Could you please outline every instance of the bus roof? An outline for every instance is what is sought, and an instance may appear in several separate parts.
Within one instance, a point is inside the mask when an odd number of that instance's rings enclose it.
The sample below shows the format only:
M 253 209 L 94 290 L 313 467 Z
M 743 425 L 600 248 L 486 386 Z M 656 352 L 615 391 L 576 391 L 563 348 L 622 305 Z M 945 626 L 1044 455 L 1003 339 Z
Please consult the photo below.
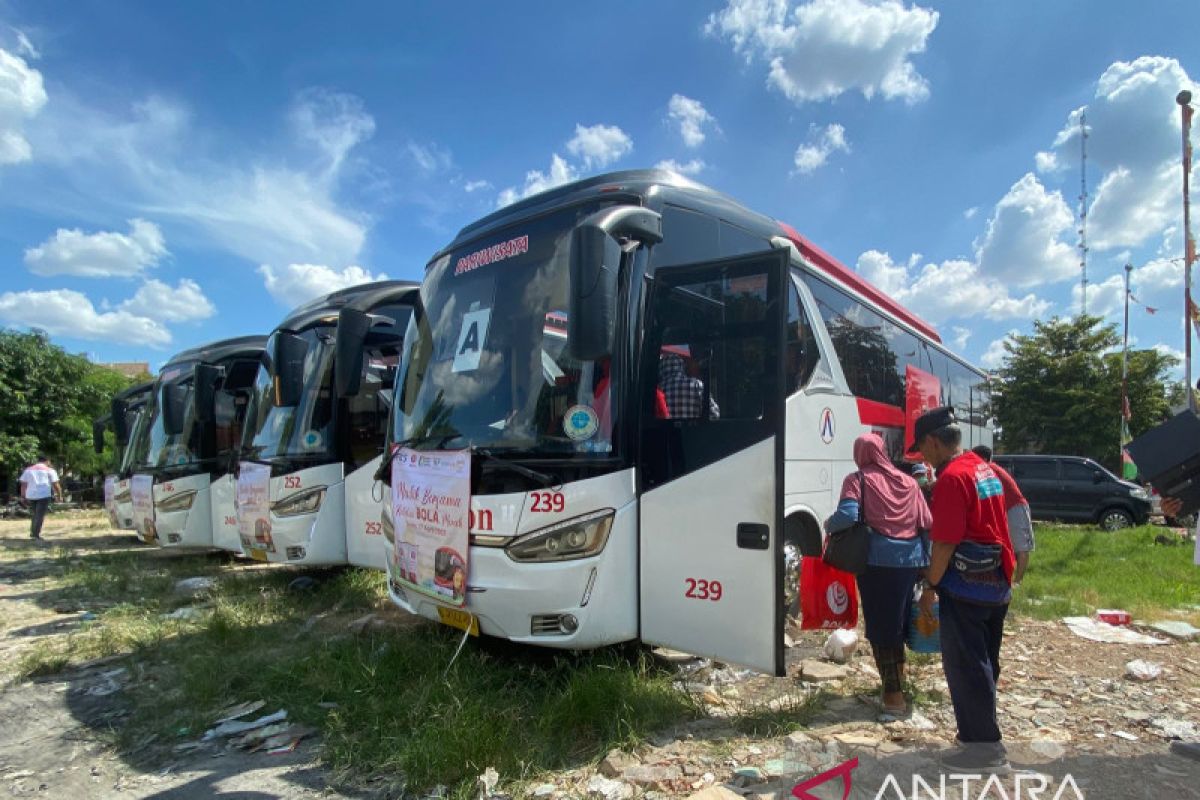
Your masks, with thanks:
M 239 337 L 216 341 L 180 352 L 175 355 L 165 364 L 160 372 L 160 376 L 170 367 L 186 362 L 211 362 L 241 355 L 256 355 L 265 349 L 267 340 L 266 335 L 255 335 Z
M 794 244 L 802 257 L 818 271 L 847 286 L 925 336 L 940 344 L 942 340 L 935 328 L 803 236 L 788 224 L 762 215 L 724 194 L 672 171 L 657 169 L 644 169 L 613 172 L 566 184 L 532 196 L 498 210 L 462 228 L 453 242 L 438 252 L 431 261 L 456 248 L 459 244 L 505 224 L 511 219 L 550 210 L 563 204 L 592 197 L 608 195 L 618 199 L 623 195 L 634 197 L 640 202 L 660 187 L 672 190 L 672 194 L 691 195 L 717 207 L 718 214 L 735 223 L 752 226 L 768 236 L 782 236 Z
M 116 394 L 113 399 L 134 403 L 140 400 L 144 400 L 146 395 L 153 391 L 154 385 L 154 381 L 150 381 L 137 384 L 121 391 Z
M 335 317 L 342 308 L 354 308 L 365 312 L 384 304 L 398 302 L 415 302 L 420 283 L 413 281 L 390 280 L 361 284 L 336 291 L 308 302 L 292 310 L 279 325 L 279 329 L 294 331 L 302 330 L 328 317 Z

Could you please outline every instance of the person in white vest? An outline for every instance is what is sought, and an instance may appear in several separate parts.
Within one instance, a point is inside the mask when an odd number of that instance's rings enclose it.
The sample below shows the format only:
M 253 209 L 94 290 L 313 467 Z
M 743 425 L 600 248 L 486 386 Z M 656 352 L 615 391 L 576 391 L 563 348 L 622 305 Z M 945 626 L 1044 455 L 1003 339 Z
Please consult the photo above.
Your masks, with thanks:
M 48 456 L 41 455 L 36 463 L 25 470 L 20 477 L 21 497 L 31 505 L 32 516 L 31 521 L 31 539 L 41 540 L 41 531 L 45 517 L 48 511 L 52 496 L 62 502 L 62 493 L 58 474 L 52 467 Z

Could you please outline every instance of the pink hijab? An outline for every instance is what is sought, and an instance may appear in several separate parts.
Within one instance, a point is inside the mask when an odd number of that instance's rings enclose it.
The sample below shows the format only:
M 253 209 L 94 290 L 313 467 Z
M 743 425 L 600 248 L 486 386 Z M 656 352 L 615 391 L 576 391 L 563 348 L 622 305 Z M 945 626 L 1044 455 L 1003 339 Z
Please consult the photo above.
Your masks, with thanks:
M 868 524 L 878 532 L 890 537 L 903 539 L 915 537 L 918 528 L 930 528 L 931 514 L 922 492 L 913 478 L 897 469 L 886 456 L 882 439 L 874 432 L 857 437 L 853 446 L 853 458 L 863 477 L 863 483 L 866 493 L 865 517 Z M 840 498 L 863 501 L 860 495 L 859 471 L 844 478 Z

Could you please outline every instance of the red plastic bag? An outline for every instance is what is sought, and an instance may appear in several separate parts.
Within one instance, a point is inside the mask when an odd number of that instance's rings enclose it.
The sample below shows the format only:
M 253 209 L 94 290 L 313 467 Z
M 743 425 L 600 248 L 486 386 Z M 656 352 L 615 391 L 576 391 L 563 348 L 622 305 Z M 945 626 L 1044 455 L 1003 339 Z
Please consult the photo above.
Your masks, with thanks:
M 857 589 L 854 576 L 828 566 L 818 557 L 802 557 L 800 583 L 801 625 L 802 629 L 824 629 L 853 628 L 857 625 L 858 613 L 858 602 Z

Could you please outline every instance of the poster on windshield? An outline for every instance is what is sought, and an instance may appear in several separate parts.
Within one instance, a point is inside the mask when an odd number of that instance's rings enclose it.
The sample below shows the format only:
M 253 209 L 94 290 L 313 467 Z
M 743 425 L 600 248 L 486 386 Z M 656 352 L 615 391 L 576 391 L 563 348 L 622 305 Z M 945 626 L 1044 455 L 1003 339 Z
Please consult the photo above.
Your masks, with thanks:
M 452 605 L 463 606 L 466 602 L 469 545 L 470 451 L 416 451 L 403 447 L 395 456 L 392 471 L 392 507 L 395 536 L 395 551 L 389 565 L 390 576 L 395 582 Z
M 116 480 L 114 476 L 106 476 L 104 480 L 103 491 L 104 508 L 107 513 L 111 525 L 115 528 L 119 527 L 115 497 L 115 488 Z
M 134 475 L 130 480 L 132 512 L 136 529 L 140 539 L 144 542 L 152 544 L 157 543 L 157 533 L 155 525 L 153 493 L 153 476 L 147 475 Z
M 270 488 L 271 470 L 270 465 L 246 462 L 241 462 L 236 489 L 236 505 L 239 534 L 243 550 L 252 557 L 254 553 L 275 552 L 271 531 L 270 504 Z

